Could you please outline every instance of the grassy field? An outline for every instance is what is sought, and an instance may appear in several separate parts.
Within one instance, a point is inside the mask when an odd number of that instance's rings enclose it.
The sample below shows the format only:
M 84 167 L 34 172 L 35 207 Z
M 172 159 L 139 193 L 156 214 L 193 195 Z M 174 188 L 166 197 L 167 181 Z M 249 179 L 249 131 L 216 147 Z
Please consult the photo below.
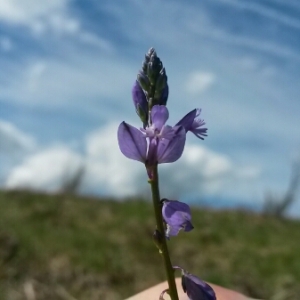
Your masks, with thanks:
M 35 194 L 28 192 L 0 192 L 0 300 L 48 300 L 55 299 L 70 300 L 123 299 L 130 295 L 165 279 L 160 257 L 151 239 L 154 226 L 152 208 L 151 204 L 145 201 L 129 200 L 118 202 L 108 199 L 90 199 L 60 195 Z M 300 222 L 291 220 L 278 220 L 243 211 L 213 211 L 205 209 L 192 208 L 194 230 L 189 233 L 183 233 L 169 242 L 173 263 L 184 267 L 191 272 L 208 281 L 238 290 L 254 297 L 275 300 L 300 300 Z

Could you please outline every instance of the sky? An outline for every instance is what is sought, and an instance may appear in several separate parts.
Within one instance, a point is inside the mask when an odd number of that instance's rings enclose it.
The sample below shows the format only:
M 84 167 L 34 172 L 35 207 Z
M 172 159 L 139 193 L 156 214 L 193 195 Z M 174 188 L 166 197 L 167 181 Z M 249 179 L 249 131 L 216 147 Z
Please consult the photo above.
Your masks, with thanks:
M 182 157 L 176 163 L 160 165 L 161 189 L 162 196 L 171 199 L 183 199 L 216 207 L 245 206 L 255 208 L 262 206 L 266 193 L 270 192 L 279 197 L 283 195 L 288 185 L 292 164 L 300 159 L 300 100 L 300 3 L 296 0 L 205 0 L 201 1 L 155 0 L 148 2 L 137 0 L 116 1 L 102 0 L 0 0 L 0 184 L 2 188 L 27 188 L 52 192 L 58 192 L 66 178 L 72 178 L 82 167 L 85 171 L 80 191 L 86 194 L 121 198 L 139 194 L 149 197 L 146 173 L 142 164 L 123 157 L 118 148 L 116 134 L 118 125 L 123 121 L 139 127 L 140 123 L 132 102 L 131 89 L 146 53 L 151 46 L 155 48 L 166 69 L 170 91 L 168 102 L 170 117 L 167 124 L 173 125 L 190 110 L 200 107 L 208 128 L 208 136 L 203 142 L 190 133 Z M 290 214 L 300 215 L 300 199 L 291 209 Z

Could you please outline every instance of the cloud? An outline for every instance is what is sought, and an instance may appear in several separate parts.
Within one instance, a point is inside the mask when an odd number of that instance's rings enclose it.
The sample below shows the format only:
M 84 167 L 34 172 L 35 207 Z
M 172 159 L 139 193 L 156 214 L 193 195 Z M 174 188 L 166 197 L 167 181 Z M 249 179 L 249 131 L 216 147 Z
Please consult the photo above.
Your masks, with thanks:
M 80 52 L 71 54 L 64 60 L 52 58 L 53 59 L 35 59 L 23 62 L 16 68 L 12 67 L 3 82 L 0 82 L 0 98 L 6 101 L 42 107 L 63 107 L 70 104 L 74 107 L 80 102 L 83 109 L 88 109 L 93 106 L 92 111 L 102 103 L 101 110 L 104 102 L 110 99 L 109 103 L 124 96 L 124 91 L 128 90 L 128 99 L 130 96 L 130 87 L 133 81 L 129 78 L 134 78 L 134 70 L 127 63 L 121 62 L 117 58 L 113 59 L 105 56 L 101 57 Z M 91 105 L 94 100 L 96 102 Z M 86 104 L 90 101 L 90 105 Z
M 139 42 L 142 36 L 144 41 L 150 40 L 154 45 L 159 44 L 171 53 L 174 46 L 188 57 L 187 52 L 193 52 L 193 49 L 200 54 L 204 52 L 208 41 L 218 42 L 217 49 L 223 48 L 220 42 L 224 44 L 242 48 L 243 49 L 234 49 L 229 53 L 235 53 L 239 50 L 242 51 L 246 49 L 253 51 L 259 54 L 271 55 L 279 58 L 290 59 L 300 62 L 300 56 L 296 48 L 296 43 L 287 43 L 281 34 L 273 35 L 274 31 L 270 30 L 274 25 L 279 23 L 294 29 L 299 30 L 300 22 L 291 16 L 253 3 L 242 1 L 225 0 L 221 1 L 216 0 L 217 5 L 206 4 L 212 1 L 204 1 L 197 3 L 191 2 L 183 4 L 179 2 L 170 2 L 152 1 L 150 5 L 146 6 L 142 3 L 138 1 L 131 1 L 129 5 L 123 8 L 114 2 L 107 2 L 103 7 L 109 16 L 116 19 L 122 34 L 132 40 Z M 247 37 L 247 30 L 253 25 L 251 16 L 245 14 L 241 24 L 233 19 L 228 19 L 229 14 L 225 15 L 221 18 L 218 15 L 222 2 L 235 9 L 232 13 L 236 14 L 236 8 L 243 10 L 249 10 L 269 19 L 269 27 L 263 27 L 264 31 L 256 31 L 255 36 Z M 138 27 L 133 23 L 128 21 L 128 15 L 133 16 L 139 25 Z M 221 54 L 215 48 L 212 54 L 216 59 Z M 145 22 L 144 20 L 152 19 L 155 14 L 155 23 Z M 217 20 L 227 20 L 226 27 Z M 231 28 L 235 28 L 237 25 L 239 29 L 238 32 L 232 32 Z M 199 54 L 193 62 L 197 62 L 200 56 Z M 164 13 L 168 10 L 168 16 Z
M 17 128 L 11 123 L 3 120 L 0 120 L 0 153 L 9 153 L 23 151 L 29 151 L 34 149 L 36 145 L 35 140 L 29 135 L 21 131 Z
M 276 22 L 289 27 L 292 28 L 299 30 L 300 28 L 300 23 L 298 18 L 294 18 L 289 15 L 281 13 L 273 9 L 270 9 L 265 6 L 256 4 L 255 3 L 238 1 L 232 0 L 221 0 L 222 3 L 225 3 L 233 6 L 239 9 L 253 12 L 262 16 L 265 18 L 269 18 Z M 299 9 L 299 5 L 298 3 L 298 7 Z M 288 0 L 287 3 L 288 5 Z
M 176 162 L 172 164 L 163 164 L 159 166 L 159 171 L 161 182 L 160 186 L 162 197 L 187 197 L 193 195 L 208 195 L 225 194 L 232 190 L 243 199 L 245 192 L 255 188 L 256 181 L 260 175 L 260 168 L 257 166 L 239 166 L 227 156 L 220 154 L 198 144 L 198 145 L 187 143 L 182 157 Z M 97 188 L 106 194 L 121 197 L 140 194 L 149 196 L 149 188 L 145 168 L 140 162 L 128 159 L 122 155 L 118 147 L 116 135 L 118 123 L 112 123 L 89 134 L 86 140 L 87 154 L 87 181 L 92 189 Z
M 203 92 L 210 88 L 215 81 L 215 76 L 213 73 L 197 71 L 189 75 L 187 80 L 186 81 L 186 91 L 192 94 L 198 94 Z
M 34 33 L 40 34 L 44 32 L 45 30 L 50 29 L 57 31 L 75 32 L 78 28 L 78 24 L 77 21 L 69 17 L 67 12 L 70 1 L 66 0 L 38 1 L 40 0 L 0 0 L 0 21 L 13 25 L 21 25 L 30 28 Z
M 26 133 L 22 131 L 15 126 L 11 123 L 0 119 L 0 160 L 1 164 L 0 171 L 0 185 L 2 185 L 10 170 L 15 166 L 21 163 L 24 158 L 30 153 L 36 149 L 36 142 L 34 138 Z
M 83 162 L 82 157 L 65 146 L 57 146 L 44 150 L 40 151 L 26 158 L 23 163 L 12 169 L 5 183 L 5 187 L 9 189 L 22 188 L 51 192 L 56 192 L 60 190 L 64 182 L 73 176 L 81 167 Z
M 42 81 L 42 77 L 45 73 L 46 69 L 46 64 L 43 62 L 36 62 L 31 66 L 29 67 L 27 75 L 27 82 L 28 90 L 32 92 L 33 92 L 37 91 L 40 84 L 41 79 Z
M 0 0 L 0 21 L 10 26 L 20 26 L 29 30 L 36 36 L 42 38 L 47 36 L 48 40 L 53 33 L 56 37 L 71 36 L 86 44 L 98 47 L 100 49 L 108 52 L 113 50 L 111 43 L 104 39 L 83 29 L 81 22 L 75 15 L 71 13 L 71 5 L 74 0 L 53 0 L 49 1 L 29 0 Z
M 82 188 L 82 192 L 121 197 L 140 195 L 149 195 L 149 187 L 145 167 L 139 162 L 128 159 L 121 154 L 118 146 L 116 134 L 118 123 L 112 123 L 88 134 L 85 141 L 86 147 L 86 152 L 84 156 L 75 152 L 65 145 L 50 147 L 29 156 L 19 165 L 12 169 L 5 183 L 5 188 L 28 188 L 36 190 L 43 190 L 49 192 L 56 192 L 60 190 L 63 182 L 74 176 L 80 167 L 84 166 L 85 174 Z M 260 171 L 254 168 L 237 166 L 230 158 L 210 150 L 200 145 L 187 144 L 183 156 L 175 164 L 164 164 L 159 166 L 159 172 L 161 180 L 161 197 L 182 198 L 194 195 L 213 195 L 226 192 L 235 186 L 234 191 L 243 195 L 245 190 L 236 188 L 237 182 L 242 185 L 245 181 L 252 188 L 250 182 L 258 177 Z
M 188 20 L 187 25 L 191 31 L 195 32 L 198 35 L 206 38 L 207 39 L 216 41 L 235 46 L 244 47 L 256 52 L 262 52 L 266 54 L 270 54 L 277 57 L 287 59 L 291 59 L 300 62 L 300 57 L 299 53 L 288 46 L 284 46 L 276 42 L 270 42 L 269 39 L 256 38 L 251 38 L 244 35 L 239 36 L 231 33 L 221 28 L 213 26 L 209 26 L 210 28 L 205 27 L 201 27 L 195 20 Z
M 160 166 L 160 177 L 162 181 L 161 187 L 165 195 L 171 195 L 175 197 L 195 196 L 199 198 L 200 196 L 207 195 L 231 194 L 234 189 L 234 194 L 242 199 L 245 198 L 245 190 L 255 187 L 255 180 L 259 177 L 260 171 L 258 167 L 240 166 L 233 162 L 229 157 L 213 151 L 201 145 L 187 144 L 181 158 L 175 164 L 166 164 Z M 245 188 L 245 182 L 249 185 Z M 237 188 L 238 184 L 242 188 Z
M 135 161 L 131 161 L 123 156 L 120 151 L 118 146 L 116 133 L 119 124 L 115 123 L 112 123 L 89 134 L 86 140 L 87 164 L 87 181 L 91 189 L 95 191 L 96 187 L 100 192 L 110 195 L 111 194 L 115 196 L 120 197 L 144 193 L 147 186 L 147 179 L 144 166 L 140 163 Z

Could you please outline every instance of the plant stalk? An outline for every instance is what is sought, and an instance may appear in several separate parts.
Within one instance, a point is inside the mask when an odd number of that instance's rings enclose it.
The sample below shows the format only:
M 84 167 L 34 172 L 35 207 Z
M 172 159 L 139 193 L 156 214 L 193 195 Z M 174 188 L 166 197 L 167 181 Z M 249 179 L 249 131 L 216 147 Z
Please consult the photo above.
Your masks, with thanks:
M 159 186 L 158 169 L 157 165 L 152 167 L 152 179 L 149 179 L 149 183 L 151 187 L 152 197 L 155 215 L 156 221 L 156 228 L 160 233 L 161 239 L 160 248 L 164 263 L 169 289 L 169 294 L 172 300 L 179 300 L 175 281 L 174 270 L 172 266 L 166 240 L 165 233 L 165 229 L 163 221 L 160 199 Z

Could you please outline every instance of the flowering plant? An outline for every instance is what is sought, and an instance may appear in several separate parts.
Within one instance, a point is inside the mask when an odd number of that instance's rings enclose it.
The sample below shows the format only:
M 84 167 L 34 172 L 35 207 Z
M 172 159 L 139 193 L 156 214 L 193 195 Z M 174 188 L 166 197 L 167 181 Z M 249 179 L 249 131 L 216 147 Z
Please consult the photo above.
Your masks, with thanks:
M 133 100 L 136 111 L 142 123 L 142 128 L 137 128 L 132 126 L 123 121 L 119 126 L 118 131 L 118 141 L 121 152 L 128 158 L 142 162 L 145 166 L 149 182 L 151 189 L 156 221 L 156 228 L 153 235 L 153 239 L 159 250 L 163 258 L 168 282 L 168 289 L 162 292 L 158 299 L 163 300 L 164 294 L 168 293 L 172 300 L 178 300 L 178 295 L 175 282 L 174 271 L 178 268 L 182 273 L 182 285 L 183 289 L 191 300 L 217 300 L 213 290 L 209 285 L 180 267 L 172 265 L 168 249 L 167 242 L 170 238 L 177 235 L 181 229 L 186 232 L 190 231 L 194 228 L 191 222 L 191 213 L 188 205 L 177 200 L 161 199 L 159 189 L 158 164 L 175 162 L 180 158 L 183 152 L 185 144 L 187 132 L 191 132 L 199 138 L 203 140 L 207 131 L 204 120 L 198 118 L 201 112 L 201 109 L 195 109 L 186 114 L 175 126 L 165 125 L 169 117 L 169 112 L 166 106 L 168 98 L 169 90 L 166 72 L 161 61 L 158 57 L 154 49 L 151 47 L 146 55 L 142 67 L 133 86 L 132 93 Z

